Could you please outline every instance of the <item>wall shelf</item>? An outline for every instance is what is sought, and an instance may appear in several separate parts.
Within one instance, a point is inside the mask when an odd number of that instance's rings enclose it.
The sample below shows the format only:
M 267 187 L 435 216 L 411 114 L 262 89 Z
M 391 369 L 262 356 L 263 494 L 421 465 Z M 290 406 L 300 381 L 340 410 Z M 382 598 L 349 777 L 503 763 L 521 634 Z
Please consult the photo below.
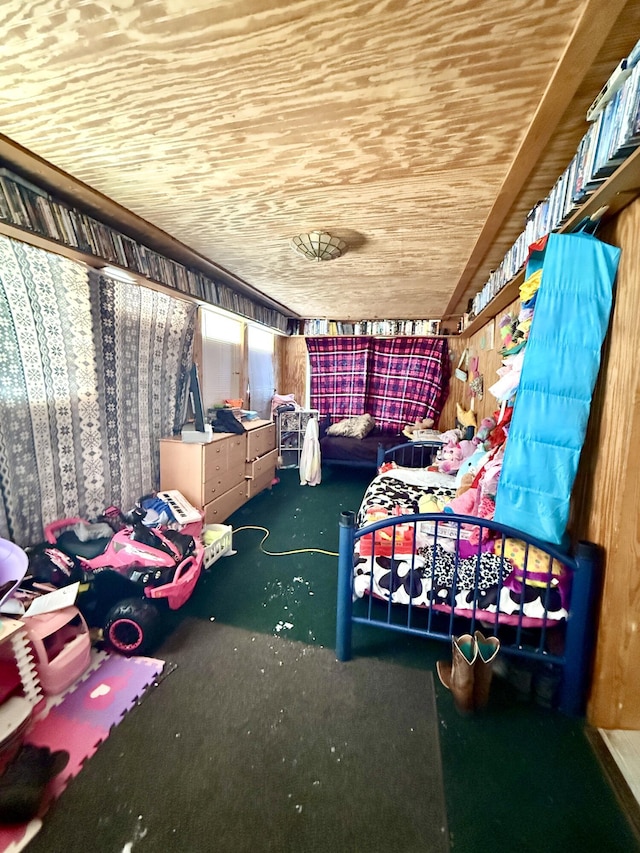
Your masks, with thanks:
M 159 285 L 174 295 L 182 294 L 219 307 L 284 332 L 291 312 L 166 234 L 100 194 L 11 143 L 0 136 L 0 233 L 74 259 L 96 268 L 112 265 L 132 274 L 135 279 Z
M 628 157 L 610 177 L 578 207 L 570 215 L 554 233 L 570 233 L 582 219 L 595 213 L 601 208 L 606 206 L 607 210 L 602 217 L 603 222 L 614 217 L 640 195 L 640 147 Z M 524 269 L 514 276 L 478 314 L 461 333 L 461 338 L 468 338 L 518 298 L 520 286 L 524 280 Z

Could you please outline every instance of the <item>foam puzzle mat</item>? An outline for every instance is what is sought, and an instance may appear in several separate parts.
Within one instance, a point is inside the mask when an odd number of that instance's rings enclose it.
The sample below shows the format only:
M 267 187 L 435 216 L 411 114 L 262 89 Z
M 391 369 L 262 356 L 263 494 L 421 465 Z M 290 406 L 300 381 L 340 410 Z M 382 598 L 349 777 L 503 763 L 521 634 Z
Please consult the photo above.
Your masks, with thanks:
M 39 817 L 24 825 L 0 826 L 0 853 L 18 853 L 39 832 L 43 817 L 52 802 L 62 793 L 73 777 L 79 773 L 83 765 L 107 738 L 112 730 L 141 699 L 147 690 L 161 674 L 165 665 L 163 661 L 145 657 L 124 657 L 94 651 L 89 669 L 69 689 L 59 696 L 48 697 L 45 706 L 36 709 L 33 725 L 25 738 L 26 743 L 48 747 L 53 751 L 61 749 L 66 750 L 70 757 L 66 767 L 50 784 Z

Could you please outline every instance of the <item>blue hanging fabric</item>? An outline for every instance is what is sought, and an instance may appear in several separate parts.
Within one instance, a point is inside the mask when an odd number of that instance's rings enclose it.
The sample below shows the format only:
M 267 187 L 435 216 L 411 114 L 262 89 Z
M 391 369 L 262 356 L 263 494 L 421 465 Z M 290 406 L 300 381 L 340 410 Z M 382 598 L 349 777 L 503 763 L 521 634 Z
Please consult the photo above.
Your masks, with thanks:
M 586 431 L 593 391 L 600 365 L 601 349 L 608 325 L 612 301 L 612 292 L 621 250 L 604 243 L 586 232 L 569 234 L 550 234 L 542 251 L 533 251 L 527 267 L 527 277 L 542 265 L 542 278 L 525 355 L 496 496 L 494 520 L 515 527 L 548 542 L 560 544 L 568 522 L 570 498 Z

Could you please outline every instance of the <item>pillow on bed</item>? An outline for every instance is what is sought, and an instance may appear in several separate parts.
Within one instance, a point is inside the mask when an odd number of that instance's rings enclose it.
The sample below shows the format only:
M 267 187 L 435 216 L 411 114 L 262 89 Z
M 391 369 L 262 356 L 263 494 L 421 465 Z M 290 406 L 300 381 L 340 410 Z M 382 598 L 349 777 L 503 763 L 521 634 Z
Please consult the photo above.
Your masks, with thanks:
M 361 439 L 365 437 L 372 431 L 375 426 L 375 420 L 369 413 L 348 418 L 331 425 L 326 432 L 327 435 L 358 438 Z

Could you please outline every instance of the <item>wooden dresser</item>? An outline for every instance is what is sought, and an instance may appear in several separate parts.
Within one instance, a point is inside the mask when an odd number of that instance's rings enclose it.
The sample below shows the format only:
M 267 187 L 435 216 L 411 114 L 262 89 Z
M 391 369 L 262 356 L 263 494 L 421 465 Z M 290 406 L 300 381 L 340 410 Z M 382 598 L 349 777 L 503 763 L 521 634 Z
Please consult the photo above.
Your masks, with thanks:
M 178 489 L 188 501 L 205 512 L 205 523 L 218 523 L 225 520 L 248 500 L 273 483 L 277 458 L 275 425 L 272 421 L 257 420 L 243 423 L 247 432 L 240 434 L 214 433 L 213 440 L 207 444 L 186 443 L 178 436 L 160 440 L 160 490 Z

